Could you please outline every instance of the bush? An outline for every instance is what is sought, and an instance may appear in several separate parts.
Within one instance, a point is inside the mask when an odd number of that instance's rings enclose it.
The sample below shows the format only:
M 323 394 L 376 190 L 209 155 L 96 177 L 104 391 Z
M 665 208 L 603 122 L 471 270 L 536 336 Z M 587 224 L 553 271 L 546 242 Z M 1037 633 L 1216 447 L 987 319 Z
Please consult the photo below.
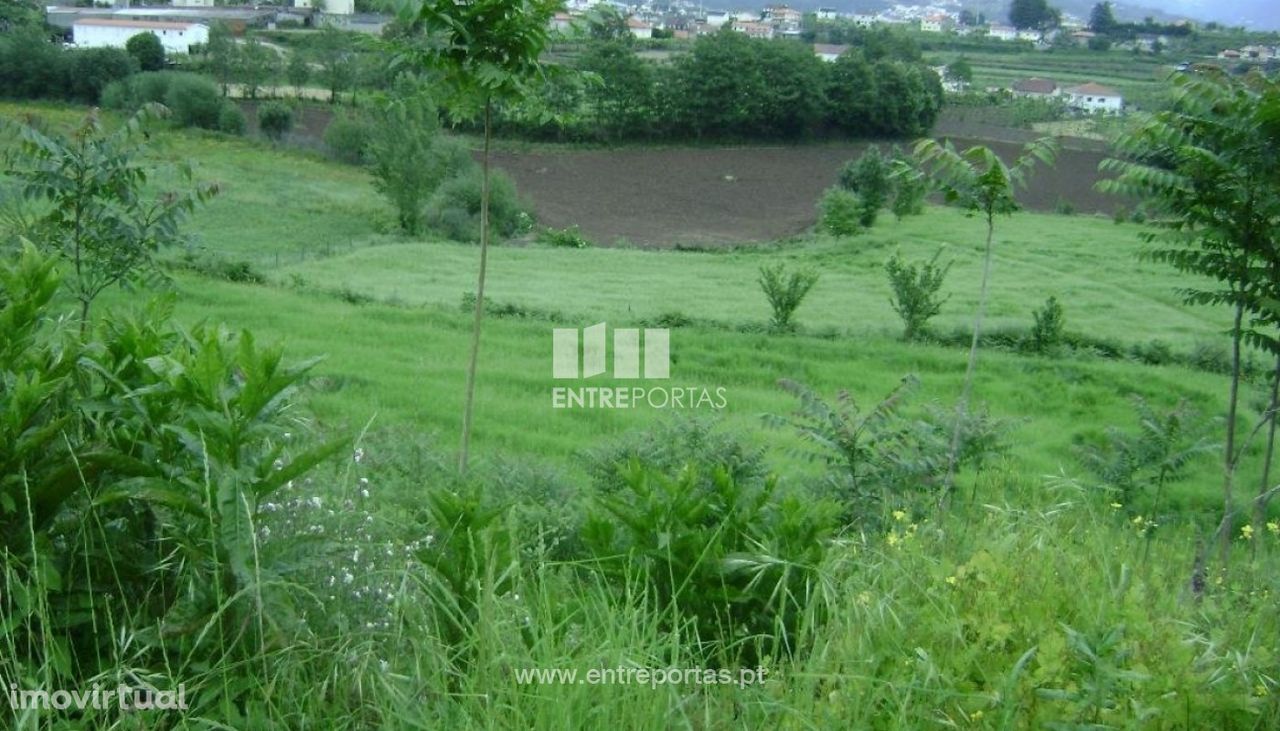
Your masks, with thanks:
M 356 164 L 365 162 L 368 157 L 368 150 L 372 136 L 371 124 L 365 118 L 344 114 L 339 114 L 334 116 L 324 133 L 324 142 L 335 158 L 347 163 Z
M 292 129 L 294 122 L 292 109 L 288 105 L 278 102 L 268 102 L 258 107 L 258 125 L 263 134 L 274 142 L 279 142 Z
M 174 122 L 184 127 L 196 127 L 212 130 L 219 130 L 222 111 L 226 103 L 214 82 L 205 77 L 191 74 L 174 74 L 168 77 L 168 88 L 165 94 L 164 103 L 171 110 Z
M 759 283 L 769 302 L 772 312 L 771 327 L 778 332 L 786 332 L 795 329 L 792 319 L 796 311 L 818 279 L 818 273 L 808 270 L 787 272 L 783 263 L 770 267 L 761 267 Z
M 885 265 L 892 292 L 891 305 L 904 323 L 903 339 L 910 341 L 916 339 L 925 332 L 928 320 L 937 315 L 946 298 L 939 298 L 938 294 L 953 263 L 949 261 L 944 266 L 938 263 L 943 249 L 939 249 L 930 260 L 917 263 L 904 263 L 897 253 Z
M 861 230 L 862 204 L 856 195 L 839 187 L 832 187 L 827 190 L 819 203 L 821 228 L 832 235 L 839 236 L 849 236 L 857 234 Z
M 892 191 L 890 176 L 891 170 L 890 164 L 881 153 L 879 147 L 872 145 L 857 160 L 849 163 L 841 170 L 838 180 L 839 186 L 857 196 L 859 205 L 859 225 L 869 228 L 873 226 L 880 210 L 890 198 Z
M 246 117 L 241 109 L 234 102 L 226 101 L 222 106 L 218 116 L 217 129 L 222 132 L 235 135 L 243 135 L 247 127 Z
M 584 249 L 591 247 L 592 243 L 580 233 L 579 229 L 576 225 L 563 229 L 543 229 L 538 236 L 539 241 L 552 247 Z
M 68 73 L 67 94 L 72 99 L 92 104 L 99 103 L 104 90 L 113 81 L 124 79 L 138 72 L 138 68 L 136 60 L 121 48 L 90 48 L 71 52 Z
M 474 165 L 442 183 L 426 206 L 427 224 L 456 241 L 478 241 L 480 236 L 480 216 L 482 185 L 481 171 Z M 514 182 L 501 170 L 491 170 L 489 211 L 491 232 L 498 237 L 509 237 L 532 226 L 532 218 L 518 199 Z
M 150 31 L 132 36 L 126 41 L 125 50 L 137 61 L 139 68 L 143 71 L 158 71 L 163 69 L 165 65 L 165 50 L 158 36 Z
M 1031 349 L 1035 352 L 1042 353 L 1047 352 L 1062 345 L 1064 341 L 1064 318 L 1063 309 L 1055 297 L 1050 296 L 1041 308 L 1033 311 L 1034 323 L 1030 333 Z
M 1075 205 L 1065 198 L 1059 197 L 1055 205 L 1055 212 L 1061 215 L 1074 215 L 1076 211 Z

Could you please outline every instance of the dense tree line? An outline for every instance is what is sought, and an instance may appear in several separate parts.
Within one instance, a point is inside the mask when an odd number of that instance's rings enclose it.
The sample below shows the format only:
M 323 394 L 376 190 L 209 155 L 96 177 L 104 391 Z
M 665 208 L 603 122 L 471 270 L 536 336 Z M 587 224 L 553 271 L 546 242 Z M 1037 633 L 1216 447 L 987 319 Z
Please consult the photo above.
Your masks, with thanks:
M 23 99 L 50 99 L 97 103 L 102 90 L 111 82 L 136 73 L 139 69 L 138 61 L 123 49 L 107 48 L 69 49 L 50 43 L 42 33 L 35 31 L 21 31 L 0 37 L 0 96 Z
M 818 59 L 807 44 L 751 39 L 739 33 L 724 32 L 698 39 L 689 52 L 662 66 L 639 58 L 625 40 L 598 40 L 590 42 L 574 64 L 583 74 L 554 74 L 540 98 L 498 108 L 495 124 L 504 133 L 533 137 L 576 140 L 731 139 L 797 139 L 820 134 L 890 137 L 919 135 L 930 129 L 942 104 L 941 81 L 934 72 L 919 62 L 919 51 L 913 45 L 893 43 L 883 34 L 868 34 L 869 43 L 853 46 L 833 64 Z

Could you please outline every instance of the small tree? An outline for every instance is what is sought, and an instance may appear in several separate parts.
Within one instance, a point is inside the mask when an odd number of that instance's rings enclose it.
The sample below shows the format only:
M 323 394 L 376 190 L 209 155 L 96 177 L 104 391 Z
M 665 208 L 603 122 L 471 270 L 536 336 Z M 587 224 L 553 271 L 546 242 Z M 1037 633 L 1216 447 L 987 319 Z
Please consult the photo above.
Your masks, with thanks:
M 1031 347 L 1035 352 L 1043 353 L 1053 349 L 1062 344 L 1064 336 L 1064 312 L 1061 305 L 1054 296 L 1050 296 L 1046 301 L 1043 306 L 1033 311 L 1033 325 L 1031 331 Z
M 933 140 L 922 140 L 915 149 L 921 169 L 927 170 L 948 201 L 962 206 L 971 215 L 981 216 L 987 226 L 978 307 L 975 313 L 971 345 L 960 397 L 957 403 L 957 416 L 940 503 L 944 509 L 949 501 L 960 442 L 960 425 L 965 421 L 977 360 L 981 331 L 985 316 L 994 242 L 995 222 L 998 216 L 1011 214 L 1019 209 L 1014 193 L 1015 189 L 1024 183 L 1027 175 L 1037 162 L 1051 164 L 1056 154 L 1056 146 L 1050 138 L 1043 138 L 1027 145 L 1013 165 L 1007 165 L 987 146 L 974 146 L 961 152 L 956 150 L 949 141 L 941 144 Z
M 349 35 L 327 24 L 319 33 L 315 45 L 316 59 L 320 66 L 319 79 L 330 92 L 329 103 L 336 103 L 337 94 L 349 88 L 354 81 L 356 74 L 353 45 Z
M 939 249 L 928 261 L 905 263 L 897 252 L 885 265 L 892 292 L 891 305 L 904 323 L 903 339 L 909 341 L 915 340 L 925 332 L 928 321 L 939 313 L 947 298 L 939 297 L 939 293 L 953 262 L 939 263 L 943 249 Z
M 81 332 L 87 330 L 92 302 L 111 286 L 144 283 L 159 276 L 155 258 L 157 251 L 181 241 L 180 223 L 200 204 L 217 193 L 216 185 L 186 187 L 192 178 L 190 166 L 180 165 L 176 170 L 184 188 L 157 193 L 151 189 L 151 172 L 141 164 L 144 149 L 136 140 L 147 120 L 165 114 L 163 107 L 147 105 L 114 133 L 105 133 L 97 114 L 92 112 L 70 138 L 44 132 L 30 126 L 2 120 L 0 124 L 16 129 L 18 141 L 6 154 L 7 168 L 27 198 L 43 200 L 48 208 L 29 225 L 28 237 L 68 262 L 71 273 L 63 283 L 80 306 Z
M 310 79 L 311 73 L 311 68 L 306 58 L 303 54 L 296 52 L 291 55 L 286 68 L 286 74 L 289 84 L 293 86 L 295 91 L 295 96 L 300 96 L 302 89 Z
M 165 50 L 158 36 L 151 32 L 147 32 L 131 36 L 126 43 L 126 51 L 137 60 L 141 71 L 159 71 L 165 67 Z
M 973 69 L 967 58 L 961 56 L 946 67 L 945 72 L 946 79 L 950 82 L 957 84 L 967 84 L 972 83 L 973 77 Z
M 211 25 L 205 51 L 209 69 L 220 85 L 224 96 L 228 94 L 228 86 L 235 74 L 239 63 L 239 47 L 235 42 L 228 25 L 221 21 L 216 21 Z
M 861 229 L 860 223 L 862 211 L 861 203 L 856 195 L 838 186 L 833 186 L 825 191 L 818 204 L 820 212 L 820 225 L 822 229 L 834 236 L 851 236 L 857 234 Z
M 808 270 L 800 270 L 788 272 L 784 264 L 780 263 L 772 267 L 761 267 L 759 282 L 769 302 L 772 312 L 771 328 L 779 332 L 786 332 L 794 330 L 793 315 L 818 279 L 818 273 Z
M 269 102 L 262 105 L 258 111 L 258 122 L 260 130 L 270 139 L 274 142 L 278 142 L 293 128 L 293 113 L 290 107 L 280 102 Z
M 404 3 L 400 19 L 406 27 L 424 32 L 431 42 L 425 46 L 409 35 L 405 57 L 442 72 L 455 100 L 454 109 L 479 111 L 483 121 L 482 190 L 480 257 L 472 339 L 463 412 L 459 472 L 467 472 L 477 364 L 484 307 L 484 296 L 489 238 L 489 192 L 492 113 L 495 100 L 519 100 L 531 95 L 530 82 L 543 77 L 545 72 L 541 59 L 550 39 L 550 21 L 561 5 L 560 0 L 473 0 L 464 4 L 451 0 L 423 0 L 419 3 Z
M 244 86 L 249 99 L 256 99 L 259 91 L 279 70 L 279 57 L 273 49 L 264 45 L 255 36 L 250 36 L 245 42 L 238 56 L 237 77 Z
M 842 170 L 839 177 L 839 184 L 859 197 L 859 224 L 865 228 L 873 226 L 880 210 L 890 198 L 892 191 L 890 178 L 891 170 L 890 162 L 883 156 L 878 146 L 872 145 L 858 159 L 848 164 Z
M 365 151 L 370 159 L 375 188 L 396 207 L 400 228 L 410 234 L 420 234 L 423 229 L 425 205 L 446 178 L 467 163 L 474 165 L 461 150 L 461 156 L 448 154 L 452 148 L 441 146 L 439 114 L 435 105 L 418 84 L 407 76 L 398 81 L 395 95 L 379 104 L 374 112 Z

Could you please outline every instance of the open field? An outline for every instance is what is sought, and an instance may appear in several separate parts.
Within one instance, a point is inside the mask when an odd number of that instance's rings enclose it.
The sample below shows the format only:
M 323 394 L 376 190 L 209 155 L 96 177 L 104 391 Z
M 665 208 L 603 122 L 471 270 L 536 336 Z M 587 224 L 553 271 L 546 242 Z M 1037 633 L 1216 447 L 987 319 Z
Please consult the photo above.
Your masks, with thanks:
M 939 205 L 899 222 L 887 214 L 860 236 L 835 238 L 811 232 L 816 198 L 858 146 L 502 153 L 502 160 L 547 226 L 577 225 L 600 246 L 555 249 L 529 236 L 491 248 L 470 472 L 455 470 L 472 315 L 462 304 L 475 285 L 477 246 L 400 235 L 365 171 L 306 152 L 211 134 L 163 131 L 152 135 L 155 162 L 192 161 L 198 179 L 221 181 L 224 191 L 189 222 L 197 259 L 247 263 L 252 284 L 176 267 L 170 275 L 177 323 L 217 323 L 284 346 L 287 362 L 322 357 L 280 413 L 224 430 L 223 413 L 255 407 L 263 368 L 154 355 L 152 337 L 121 327 L 141 356 L 120 364 L 121 379 L 152 368 L 162 378 L 119 399 L 125 446 L 169 450 L 186 460 L 173 486 L 197 497 L 174 500 L 165 481 L 131 483 L 83 501 L 109 550 L 132 540 L 128 510 L 147 508 L 174 537 L 141 577 L 88 581 L 121 629 L 79 624 L 64 632 L 51 600 L 27 614 L 27 595 L 60 600 L 87 581 L 76 573 L 91 551 L 31 576 L 6 552 L 0 577 L 0 631 L 0 672 L 14 664 L 23 687 L 144 676 L 159 689 L 185 683 L 191 709 L 161 715 L 0 711 L 0 725 L 23 731 L 120 728 L 421 729 L 869 730 L 1070 728 L 1265 729 L 1280 723 L 1280 520 L 1253 536 L 1232 525 L 1233 568 L 1205 567 L 1204 544 L 1222 508 L 1217 448 L 1228 380 L 1210 367 L 1224 349 L 1228 311 L 1182 304 L 1177 289 L 1203 283 L 1139 259 L 1141 227 L 1102 216 L 1046 214 L 1060 196 L 1088 196 L 1098 153 L 1071 152 L 1027 194 L 1033 210 L 999 220 L 987 332 L 1025 333 L 1047 296 L 1064 305 L 1067 332 L 1117 347 L 1120 357 L 1064 348 L 1040 355 L 988 346 L 980 353 L 973 403 L 1004 423 L 1003 452 L 959 473 L 954 503 L 940 510 L 933 482 L 916 480 L 857 503 L 838 490 L 844 462 L 805 459 L 795 430 L 769 428 L 762 417 L 796 410 L 778 379 L 798 380 L 828 399 L 847 388 L 861 406 L 873 406 L 909 373 L 919 379 L 902 412 L 913 429 L 946 422 L 962 387 L 966 347 L 901 341 L 883 265 L 896 250 L 916 261 L 943 247 L 952 266 L 935 329 L 945 342 L 962 342 L 976 307 L 983 224 Z M 670 326 L 670 388 L 724 388 L 724 409 L 554 409 L 552 328 Z M 1080 465 L 1080 444 L 1103 440 L 1111 428 L 1136 432 L 1135 396 L 1163 412 L 1185 401 L 1209 436 L 1163 495 L 1145 483 L 1124 499 Z M 820 273 L 789 334 L 771 332 L 757 272 L 777 262 Z M 588 671 L 723 670 L 737 680 L 748 666 L 765 682 L 590 682 Z M 305 473 L 283 472 L 309 442 L 331 435 L 352 436 L 333 459 Z M 102 641 L 94 671 L 62 670 L 63 633 Z M 149 295 L 111 290 L 96 307 L 99 318 L 118 324 Z M 189 387 L 203 410 L 171 430 L 158 403 Z M 658 435 L 649 451 L 602 465 L 590 455 L 640 434 Z M 1264 445 L 1259 438 L 1246 449 L 1237 491 L 1256 493 Z M 154 613 L 112 581 L 175 587 Z M 1240 424 L 1249 429 L 1266 405 L 1264 383 L 1245 383 Z M 1122 353 L 1163 347 L 1200 365 L 1148 365 Z M 682 416 L 707 417 L 733 449 L 695 429 L 662 432 Z M 40 108 L 55 125 L 68 125 L 81 110 Z M 634 386 L 605 375 L 575 385 Z M 94 417 L 113 418 L 113 409 L 89 402 Z M 72 343 L 74 320 L 57 337 Z M 243 589 L 224 599 L 223 581 Z

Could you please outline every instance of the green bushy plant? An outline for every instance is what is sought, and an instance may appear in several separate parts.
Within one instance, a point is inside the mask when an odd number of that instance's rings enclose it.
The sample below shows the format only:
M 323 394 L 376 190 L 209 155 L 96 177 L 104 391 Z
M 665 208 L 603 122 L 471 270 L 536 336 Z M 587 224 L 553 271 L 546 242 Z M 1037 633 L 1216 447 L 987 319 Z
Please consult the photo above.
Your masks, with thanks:
M 223 103 L 218 115 L 217 129 L 222 132 L 238 136 L 244 134 L 247 128 L 247 120 L 242 110 L 235 103 L 228 101 Z
M 853 236 L 861 230 L 862 206 L 857 196 L 839 187 L 828 188 L 819 203 L 820 215 L 820 225 L 823 230 L 835 236 Z
M 480 217 L 482 182 L 480 171 L 474 166 L 470 166 L 458 174 L 444 181 L 432 196 L 426 207 L 427 224 L 450 238 L 460 241 L 478 241 L 480 237 Z M 532 218 L 518 197 L 515 185 L 511 178 L 500 171 L 492 171 L 490 180 L 489 220 L 492 232 L 501 237 L 510 237 L 532 226 Z
M 904 323 L 903 339 L 911 341 L 925 333 L 928 321 L 939 313 L 946 298 L 940 297 L 939 292 L 953 263 L 938 264 L 943 249 L 939 249 L 928 261 L 905 263 L 897 253 L 885 265 L 892 293 L 890 304 Z
M 334 156 L 344 162 L 355 164 L 364 163 L 368 158 L 370 145 L 372 138 L 372 131 L 369 124 L 364 118 L 352 115 L 340 114 L 334 116 L 324 133 L 324 142 Z
M 125 49 L 137 62 L 142 71 L 158 71 L 163 69 L 165 65 L 165 50 L 159 37 L 154 32 L 138 33 L 126 41 Z
M 208 78 L 191 74 L 174 74 L 169 77 L 169 84 L 164 97 L 164 104 L 171 110 L 174 122 L 185 127 L 196 127 L 213 130 L 218 129 L 225 102 L 216 85 Z
M 1042 353 L 1050 351 L 1062 345 L 1064 341 L 1064 312 L 1062 306 L 1054 296 L 1050 296 L 1041 307 L 1033 311 L 1033 324 L 1030 334 L 1030 343 L 1033 351 Z
M 274 142 L 279 142 L 293 127 L 294 122 L 293 111 L 288 105 L 280 102 L 268 102 L 261 105 L 258 109 L 258 124 L 262 133 Z
M 580 249 L 592 247 L 591 242 L 581 233 L 578 227 L 574 225 L 563 229 L 546 228 L 539 232 L 538 240 L 550 246 L 560 248 L 575 248 Z
M 778 332 L 788 332 L 796 329 L 793 320 L 794 314 L 818 279 L 818 273 L 808 270 L 788 271 L 782 262 L 774 266 L 763 266 L 760 270 L 759 283 L 770 305 L 772 313 L 771 327 Z
M 866 229 L 873 226 L 880 210 L 890 199 L 892 194 L 891 163 L 881 152 L 878 146 L 872 145 L 856 160 L 849 163 L 841 170 L 838 180 L 840 187 L 854 194 L 858 200 L 858 224 Z

